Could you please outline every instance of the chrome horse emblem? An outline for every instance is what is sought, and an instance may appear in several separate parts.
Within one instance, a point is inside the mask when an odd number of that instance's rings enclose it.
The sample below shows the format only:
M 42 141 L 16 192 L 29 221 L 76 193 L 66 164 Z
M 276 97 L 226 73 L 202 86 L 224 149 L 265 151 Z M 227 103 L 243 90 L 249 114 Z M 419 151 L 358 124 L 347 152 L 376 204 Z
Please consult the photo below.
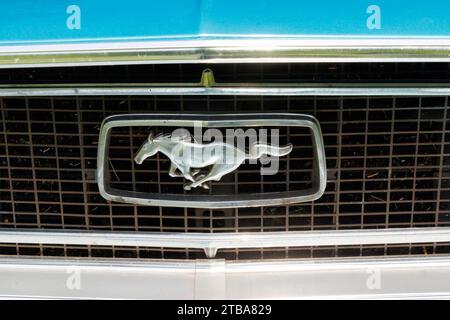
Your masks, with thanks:
M 247 152 L 228 143 L 216 142 L 205 144 L 198 143 L 189 135 L 173 137 L 170 135 L 159 135 L 154 137 L 153 133 L 150 133 L 147 140 L 141 146 L 134 159 L 137 164 L 142 164 L 145 159 L 154 155 L 159 152 L 165 154 L 171 161 L 171 166 L 169 172 L 170 177 L 183 177 L 189 181 L 184 187 L 185 190 L 190 190 L 197 187 L 210 188 L 205 182 L 212 181 L 218 181 L 225 175 L 236 170 L 246 159 L 259 159 L 262 155 L 279 156 L 284 156 L 290 153 L 293 148 L 291 144 L 281 147 L 264 144 L 256 143 L 251 146 Z

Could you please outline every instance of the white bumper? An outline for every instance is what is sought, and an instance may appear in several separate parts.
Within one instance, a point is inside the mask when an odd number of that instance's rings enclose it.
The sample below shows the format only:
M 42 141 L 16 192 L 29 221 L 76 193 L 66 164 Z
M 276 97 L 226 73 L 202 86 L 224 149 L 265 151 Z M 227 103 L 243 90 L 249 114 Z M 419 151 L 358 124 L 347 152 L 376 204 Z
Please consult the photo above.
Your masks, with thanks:
M 259 262 L 226 262 L 221 260 L 173 261 L 157 261 L 139 262 L 127 260 L 113 262 L 104 260 L 88 261 L 84 260 L 34 259 L 0 259 L 0 298 L 54 298 L 159 299 L 306 299 L 323 298 L 327 299 L 406 298 L 450 298 L 450 257 L 427 257 L 416 258 L 345 259 L 305 261 L 291 260 Z

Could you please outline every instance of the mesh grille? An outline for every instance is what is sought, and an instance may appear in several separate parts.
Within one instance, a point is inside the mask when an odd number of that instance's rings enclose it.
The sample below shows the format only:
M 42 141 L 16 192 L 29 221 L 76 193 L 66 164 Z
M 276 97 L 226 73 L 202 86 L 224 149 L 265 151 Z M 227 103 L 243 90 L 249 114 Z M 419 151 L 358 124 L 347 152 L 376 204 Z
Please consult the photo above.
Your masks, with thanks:
M 217 82 L 232 82 L 237 83 L 254 82 L 303 83 L 326 82 L 365 83 L 390 82 L 413 83 L 417 82 L 430 83 L 446 83 L 450 77 L 450 63 L 309 63 L 305 64 L 293 63 L 273 63 L 267 64 L 256 63 L 252 64 L 189 64 L 102 66 L 80 67 L 29 68 L 9 70 L 0 68 L 0 84 L 5 84 L 88 83 L 128 83 L 165 82 L 174 83 L 199 82 L 203 70 L 209 68 L 213 70 Z
M 450 136 L 445 130 L 448 125 L 447 98 L 324 99 L 302 98 L 223 97 L 165 97 L 136 99 L 124 98 L 33 99 L 6 99 L 2 100 L 1 174 L 1 227 L 104 229 L 108 230 L 221 232 L 226 231 L 280 231 L 361 228 L 444 226 L 449 224 L 449 160 Z M 328 174 L 328 185 L 325 195 L 316 202 L 283 207 L 248 208 L 217 210 L 141 207 L 106 202 L 98 193 L 95 177 L 97 141 L 100 122 L 107 115 L 126 112 L 167 112 L 167 106 L 177 107 L 181 111 L 201 111 L 206 109 L 212 112 L 223 110 L 300 112 L 315 115 L 321 123 L 326 147 Z M 168 160 L 161 156 L 153 173 L 160 189 L 174 184 L 167 174 Z M 305 168 L 295 169 L 298 158 L 287 159 L 281 173 L 289 173 L 290 180 Z M 249 183 L 247 176 L 263 179 L 256 168 L 244 175 L 235 174 L 233 184 Z M 119 172 L 128 170 L 130 165 L 115 161 L 112 166 Z M 130 159 L 139 145 L 131 144 L 129 148 Z M 300 151 L 292 155 L 303 155 L 302 161 L 308 161 L 308 154 Z M 287 139 L 295 143 L 295 135 Z M 263 183 L 274 184 L 270 180 Z
M 74 229 L 91 230 L 181 232 L 251 232 L 446 226 L 450 224 L 450 118 L 448 111 L 448 97 L 360 98 L 204 96 L 161 96 L 155 97 L 1 98 L 0 129 L 0 228 Z M 316 202 L 287 206 L 219 210 L 143 207 L 107 202 L 98 193 L 95 177 L 98 136 L 101 122 L 107 115 L 144 112 L 152 113 L 207 112 L 289 112 L 315 115 L 321 123 L 327 155 L 328 183 L 324 196 Z M 283 141 L 297 145 L 291 155 L 280 163 L 280 175 L 260 177 L 259 166 L 245 166 L 225 179 L 225 185 L 230 185 L 229 192 L 238 193 L 240 187 L 263 189 L 289 188 L 297 183 L 307 183 L 312 148 L 305 141 L 305 132 L 283 132 Z M 231 259 L 312 257 L 447 253 L 450 245 L 408 245 L 259 249 L 220 250 L 218 256 Z M 130 130 L 117 134 L 123 141 L 116 141 L 116 158 L 109 164 L 121 181 L 134 188 L 149 188 L 152 183 L 160 192 L 183 183 L 175 182 L 167 174 L 170 162 L 160 154 L 144 168 L 135 168 L 131 160 L 145 134 Z M 186 249 L 111 248 L 86 246 L 0 245 L 0 253 L 23 255 L 160 258 L 204 258 L 203 251 Z

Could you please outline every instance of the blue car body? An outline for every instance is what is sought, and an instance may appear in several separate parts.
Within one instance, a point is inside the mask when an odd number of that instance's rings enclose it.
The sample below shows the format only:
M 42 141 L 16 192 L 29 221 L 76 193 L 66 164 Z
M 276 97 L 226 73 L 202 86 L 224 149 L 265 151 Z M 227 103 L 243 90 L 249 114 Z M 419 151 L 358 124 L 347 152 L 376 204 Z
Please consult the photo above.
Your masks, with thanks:
M 449 0 L 433 0 L 431 4 L 423 1 L 393 0 L 323 0 L 319 1 L 305 0 L 262 0 L 258 1 L 218 0 L 177 0 L 167 1 L 133 0 L 124 1 L 90 0 L 64 1 L 54 0 L 42 1 L 25 0 L 21 1 L 3 1 L 0 5 L 1 14 L 0 25 L 0 45 L 17 45 L 35 43 L 43 44 L 50 43 L 116 41 L 141 41 L 227 39 L 252 37 L 313 38 L 333 37 L 337 38 L 358 37 L 422 37 L 429 38 L 450 36 L 450 20 L 448 16 L 450 5 Z M 379 28 L 367 28 L 367 20 L 373 12 L 370 6 L 378 6 L 382 12 Z M 67 27 L 68 20 L 74 13 L 80 15 L 77 27 L 73 28 Z

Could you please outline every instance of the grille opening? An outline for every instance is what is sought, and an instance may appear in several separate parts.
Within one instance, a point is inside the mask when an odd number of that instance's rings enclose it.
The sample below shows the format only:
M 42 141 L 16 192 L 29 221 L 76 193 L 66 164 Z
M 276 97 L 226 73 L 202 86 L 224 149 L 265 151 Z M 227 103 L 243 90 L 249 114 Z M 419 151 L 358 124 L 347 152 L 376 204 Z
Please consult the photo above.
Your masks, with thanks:
M 223 195 L 231 194 L 283 192 L 297 190 L 304 190 L 312 188 L 313 162 L 312 134 L 308 128 L 267 127 L 251 128 L 249 134 L 257 134 L 251 138 L 247 137 L 237 138 L 234 130 L 246 130 L 246 128 L 229 128 L 220 130 L 223 138 L 222 142 L 232 143 L 235 147 L 245 139 L 245 153 L 249 152 L 249 145 L 254 142 L 263 142 L 271 145 L 283 147 L 290 143 L 295 145 L 290 154 L 277 158 L 263 157 L 257 160 L 247 160 L 234 171 L 224 176 L 219 182 L 213 181 L 208 182 L 209 189 L 197 188 L 189 191 L 183 190 L 183 185 L 189 182 L 183 178 L 175 178 L 168 176 L 171 163 L 167 156 L 159 152 L 153 156 L 148 158 L 140 165 L 134 162 L 134 158 L 142 144 L 146 142 L 150 131 L 159 132 L 170 134 L 175 128 L 124 127 L 112 129 L 109 151 L 109 156 L 107 160 L 111 187 L 122 190 L 150 193 L 197 194 Z M 261 169 L 270 167 L 277 170 L 274 174 L 261 175 Z M 194 137 L 194 130 L 190 128 L 181 128 L 190 132 Z M 209 128 L 203 128 L 203 133 Z M 267 163 L 270 158 L 273 162 Z M 202 137 L 196 137 L 201 141 Z M 208 140 L 202 143 L 208 144 Z
M 124 231 L 183 232 L 260 232 L 415 227 L 447 227 L 450 223 L 450 117 L 447 97 L 288 97 L 234 96 L 188 96 L 0 98 L 0 228 L 67 229 Z M 95 178 L 98 136 L 101 122 L 109 115 L 127 113 L 170 113 L 272 112 L 294 112 L 314 115 L 321 124 L 324 139 L 328 173 L 327 189 L 323 197 L 314 202 L 285 206 L 217 210 L 147 207 L 107 202 L 99 195 Z M 104 75 L 122 73 L 121 82 L 131 80 L 135 82 L 198 81 L 203 68 L 212 67 L 218 82 L 315 81 L 448 82 L 448 64 L 276 64 L 271 67 L 263 65 L 180 65 L 164 66 L 82 67 L 71 68 L 0 70 L 0 83 L 117 82 L 116 78 Z M 309 258 L 352 256 L 446 254 L 450 249 L 448 244 L 357 246 L 335 247 L 220 250 L 217 257 L 231 259 Z M 10 245 L 1 244 L 0 254 L 28 256 L 63 256 L 160 258 L 183 259 L 206 258 L 201 250 L 185 249 L 101 247 L 91 246 Z M 147 132 L 121 132 L 128 163 L 112 162 L 116 170 L 122 170 L 129 187 L 146 190 L 158 187 L 167 192 L 180 192 L 180 184 L 175 191 L 167 172 L 169 163 L 161 156 L 158 162 L 148 159 L 138 174 L 151 174 L 162 183 L 153 186 L 144 175 L 141 182 L 129 170 L 133 156 Z M 298 171 L 303 173 L 289 181 L 306 181 L 308 147 L 300 147 L 298 154 L 279 164 L 292 177 Z M 261 190 L 260 177 L 245 172 L 244 165 L 241 171 L 224 181 L 235 186 L 232 192 Z M 286 136 L 286 142 L 307 145 L 290 132 Z M 264 186 L 270 189 L 287 186 L 279 181 L 268 181 Z M 300 157 L 304 161 L 292 161 Z

